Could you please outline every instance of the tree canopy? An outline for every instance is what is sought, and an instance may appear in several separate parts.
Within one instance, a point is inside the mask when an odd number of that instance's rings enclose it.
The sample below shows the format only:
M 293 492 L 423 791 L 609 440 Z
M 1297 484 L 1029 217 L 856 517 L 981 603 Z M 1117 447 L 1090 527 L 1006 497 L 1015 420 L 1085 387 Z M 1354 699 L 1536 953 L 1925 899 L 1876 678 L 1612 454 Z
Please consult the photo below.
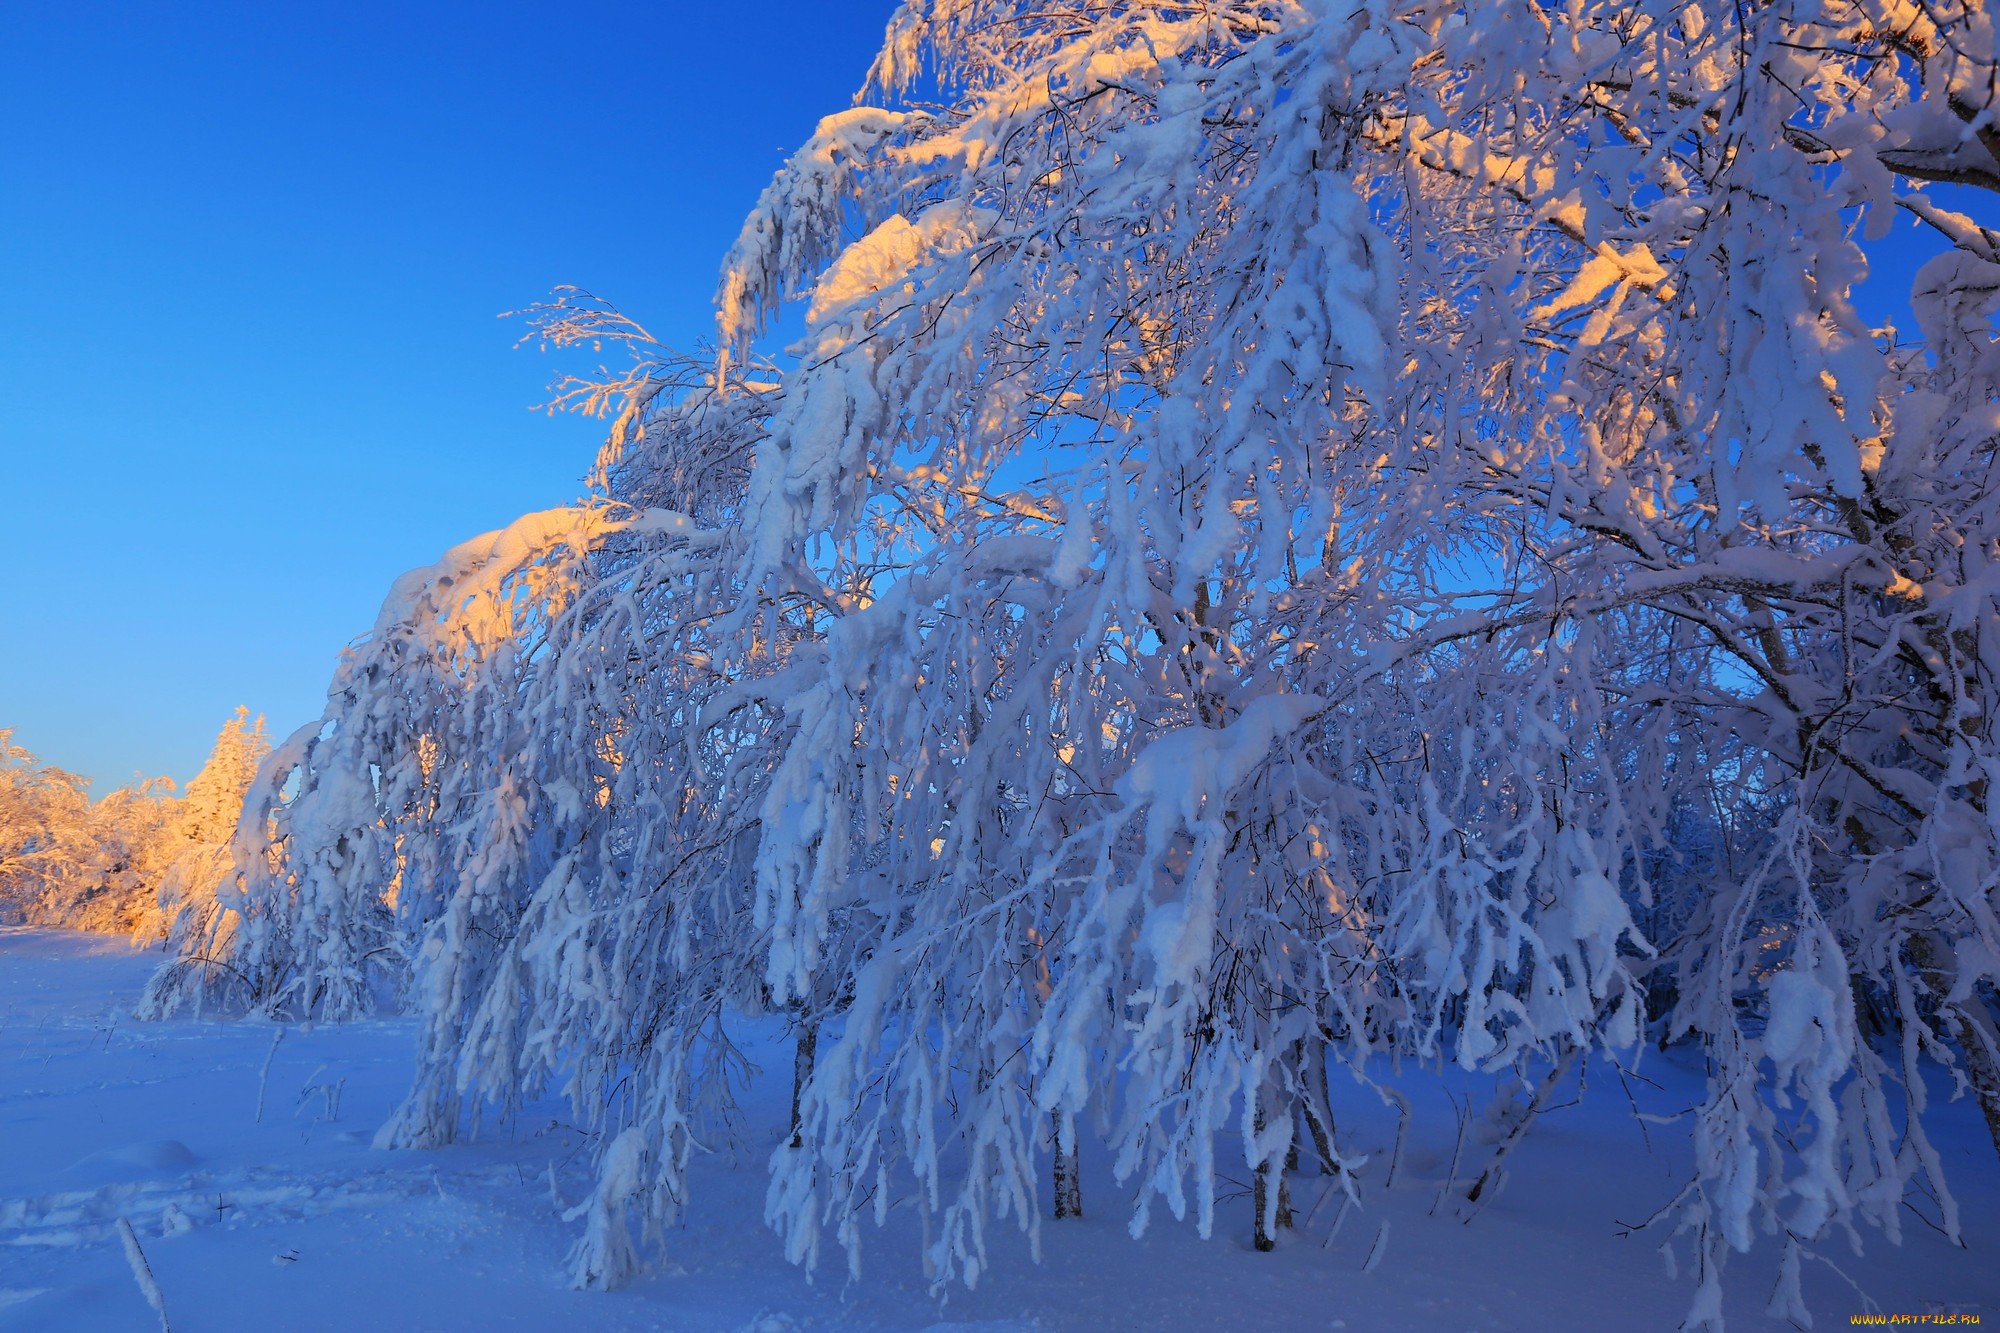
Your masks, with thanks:
M 579 1209 L 578 1280 L 615 1283 L 684 1206 L 687 1154 L 731 1100 L 732 1016 L 783 1013 L 801 1044 L 796 1133 L 773 1154 L 767 1217 L 801 1263 L 836 1245 L 854 1268 L 890 1177 L 914 1184 L 936 1277 L 977 1281 L 992 1220 L 1040 1233 L 1039 1163 L 1101 1136 L 1143 1228 L 1159 1207 L 1209 1228 L 1224 1141 L 1259 1182 L 1260 1234 L 1277 1227 L 1294 1136 L 1330 1137 L 1329 1067 L 1368 1089 L 1387 1060 L 1533 1072 L 1690 1040 L 1711 1069 L 1692 1175 L 1655 1217 L 1698 1277 L 1693 1323 L 1719 1321 L 1722 1264 L 1764 1231 L 1785 1238 L 1777 1312 L 1798 1307 L 1801 1257 L 1864 1224 L 1898 1236 L 1900 1201 L 1921 1182 L 1958 1223 L 1926 1126 L 1925 1067 L 1945 1068 L 2000 1131 L 1996 767 L 2000 237 L 1976 219 L 2000 187 L 1993 21 L 1977 4 L 1858 0 L 1562 4 L 914 0 L 898 9 L 866 86 L 776 173 L 723 264 L 713 355 L 672 356 L 603 302 L 567 291 L 535 315 L 547 341 L 624 343 L 632 369 L 566 386 L 570 402 L 616 415 L 587 504 L 528 516 L 404 578 L 339 670 L 326 711 L 262 770 L 211 925 L 156 992 L 325 1018 L 408 1000 L 425 1020 L 417 1084 L 383 1141 L 433 1144 L 556 1086 L 598 1132 L 599 1188 Z M 1907 330 L 1869 320 L 1856 294 L 1899 217 L 1927 236 Z M 788 302 L 804 312 L 796 343 L 765 346 Z

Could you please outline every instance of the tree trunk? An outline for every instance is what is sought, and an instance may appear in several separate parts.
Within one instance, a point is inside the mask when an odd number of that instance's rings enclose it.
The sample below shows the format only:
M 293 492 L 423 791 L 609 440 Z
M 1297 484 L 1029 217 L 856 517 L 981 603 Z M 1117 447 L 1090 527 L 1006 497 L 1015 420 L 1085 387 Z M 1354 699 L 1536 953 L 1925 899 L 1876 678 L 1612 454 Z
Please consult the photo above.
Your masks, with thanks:
M 802 1127 L 802 1101 L 803 1089 L 813 1070 L 816 1057 L 817 1027 L 816 1023 L 801 1023 L 796 1040 L 794 1067 L 794 1085 L 792 1095 L 790 1125 L 791 1129 L 790 1146 L 797 1149 L 803 1146 Z
M 1965 1058 L 1967 1075 L 1996 1151 L 2000 1154 L 2000 1033 L 1976 992 L 1963 1003 L 1952 1003 L 1946 999 L 1956 982 L 1956 967 L 1946 962 L 1950 951 L 1932 930 L 1909 935 L 1909 957 L 1938 998 L 1940 1017 L 1948 1014 L 1952 1029 Z
M 1548 1071 L 1537 1087 L 1527 1107 L 1496 1148 L 1493 1157 L 1465 1195 L 1468 1202 L 1478 1203 L 1487 1190 L 1497 1182 L 1507 1159 L 1525 1138 L 1533 1122 L 1545 1106 L 1558 1085 L 1574 1064 L 1582 1048 L 1573 1045 Z
M 1876 1000 L 1872 989 L 1862 975 L 1851 971 L 1849 979 L 1851 995 L 1855 1008 L 1857 1030 L 1863 1043 L 1871 1045 L 1884 1039 L 1891 1032 L 1891 1025 L 1882 1007 Z
M 1276 1248 L 1276 1231 L 1291 1229 L 1293 1225 L 1288 1182 L 1284 1169 L 1284 1158 L 1269 1158 L 1256 1167 L 1253 1192 L 1255 1211 L 1254 1248 L 1261 1252 L 1268 1252 Z M 1265 1124 L 1265 1113 L 1260 1103 L 1255 1119 L 1256 1128 L 1261 1132 Z M 1275 1209 L 1272 1205 L 1271 1192 L 1275 1184 L 1276 1194 Z
M 1080 1187 L 1080 1156 L 1073 1125 L 1065 1147 L 1062 1116 L 1056 1115 L 1054 1119 L 1053 1150 L 1054 1215 L 1057 1219 L 1079 1218 L 1083 1215 Z
M 1305 1093 L 1303 1101 L 1304 1117 L 1321 1173 L 1329 1176 L 1337 1173 L 1339 1168 L 1333 1145 L 1334 1129 L 1325 1041 L 1321 1039 L 1301 1044 L 1307 1060 L 1300 1072 Z
M 1958 1009 L 1955 1014 L 1960 1043 L 1967 1051 L 1969 1077 L 1996 1152 L 2000 1154 L 2000 1067 L 1994 1056 L 1995 1033 L 1990 1018 L 1982 1024 L 1976 1017 Z

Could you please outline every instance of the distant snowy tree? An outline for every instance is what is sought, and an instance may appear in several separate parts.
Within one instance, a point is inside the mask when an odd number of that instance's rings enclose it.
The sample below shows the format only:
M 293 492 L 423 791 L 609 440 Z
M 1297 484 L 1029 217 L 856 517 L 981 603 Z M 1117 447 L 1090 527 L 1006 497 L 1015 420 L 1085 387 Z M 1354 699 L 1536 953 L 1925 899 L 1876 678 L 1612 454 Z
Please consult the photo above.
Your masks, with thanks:
M 150 880 L 151 898 L 133 926 L 134 937 L 150 942 L 164 937 L 176 954 L 191 946 L 186 942 L 206 938 L 213 929 L 218 891 L 232 870 L 231 846 L 244 809 L 245 797 L 270 746 L 261 715 L 252 721 L 248 708 L 239 706 L 234 716 L 224 724 L 201 771 L 187 785 L 158 836 L 157 869 Z
M 171 781 L 159 777 L 114 790 L 92 803 L 86 779 L 38 762 L 29 752 L 11 744 L 10 732 L 0 731 L 0 913 L 31 924 L 106 933 L 133 934 L 147 916 L 164 865 L 165 833 L 177 808 Z
M 11 729 L 0 729 L 0 913 L 16 921 L 46 921 L 52 909 L 51 900 L 80 873 L 81 833 L 88 806 L 85 779 L 41 762 L 29 751 L 13 743 Z
M 170 779 L 156 778 L 108 793 L 90 806 L 74 835 L 80 848 L 60 911 L 50 922 L 70 928 L 131 936 L 136 942 L 157 939 L 156 896 L 171 854 L 171 832 L 180 803 Z

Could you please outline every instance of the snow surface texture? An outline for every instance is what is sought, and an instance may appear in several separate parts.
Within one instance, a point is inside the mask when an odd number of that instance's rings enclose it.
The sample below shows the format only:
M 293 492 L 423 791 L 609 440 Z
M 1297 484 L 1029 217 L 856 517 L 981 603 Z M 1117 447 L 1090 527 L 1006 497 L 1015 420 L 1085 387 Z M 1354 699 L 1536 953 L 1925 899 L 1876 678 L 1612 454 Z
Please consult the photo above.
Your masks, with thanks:
M 1688 1145 L 1680 1127 L 1653 1127 L 1647 1142 L 1607 1066 L 1590 1073 L 1606 1084 L 1576 1106 L 1566 1085 L 1521 1144 L 1508 1190 L 1466 1222 L 1459 1188 L 1438 1205 L 1454 1156 L 1452 1100 L 1479 1109 L 1517 1095 L 1477 1076 L 1410 1080 L 1402 1089 L 1419 1107 L 1393 1188 L 1370 1166 L 1356 1207 L 1345 1209 L 1316 1175 L 1294 1178 L 1300 1226 L 1272 1255 L 1251 1251 L 1248 1188 L 1223 1194 L 1214 1241 L 1172 1226 L 1129 1239 L 1099 1145 L 1083 1141 L 1085 1219 L 1049 1226 L 1039 1268 L 1014 1236 L 994 1246 L 994 1266 L 978 1288 L 936 1303 L 907 1243 L 884 1245 L 860 1284 L 831 1271 L 810 1284 L 766 1229 L 744 1225 L 766 1187 L 765 1162 L 786 1121 L 790 1055 L 775 1028 L 745 1031 L 744 1046 L 765 1071 L 748 1098 L 744 1143 L 698 1156 L 692 1168 L 703 1204 L 671 1239 L 672 1265 L 612 1294 L 568 1290 L 563 1259 L 574 1230 L 560 1221 L 550 1183 L 572 1207 L 588 1189 L 588 1154 L 558 1103 L 472 1144 L 430 1151 L 371 1152 L 372 1133 L 406 1090 L 415 1032 L 408 1020 L 283 1029 L 252 1022 L 135 1023 L 126 1016 L 156 958 L 106 938 L 6 929 L 0 948 L 0 1329 L 150 1330 L 160 1326 L 128 1263 L 116 1223 L 128 1220 L 176 1330 L 555 1328 L 720 1330 L 1186 1328 L 1537 1330 L 1676 1327 L 1687 1295 L 1648 1242 L 1619 1232 L 1685 1176 Z M 1969 1250 L 1953 1250 L 1928 1228 L 1910 1227 L 1900 1249 L 1876 1241 L 1846 1272 L 1885 1311 L 1957 1310 L 2000 1318 L 2000 1177 L 1972 1106 L 1946 1106 L 1936 1131 L 1964 1211 Z M 1336 1084 L 1345 1149 L 1386 1165 L 1394 1153 L 1395 1115 Z M 1700 1097 L 1700 1074 L 1665 1056 L 1646 1064 L 1631 1089 L 1648 1110 L 1684 1106 Z M 1803 1276 L 1816 1327 L 1836 1327 L 1867 1306 L 1837 1274 L 1816 1263 Z M 1763 1314 L 1767 1292 L 1732 1283 L 1728 1316 L 1736 1328 L 1787 1327 Z M 1462 1152 L 1476 1162 L 1485 1123 L 1475 1114 Z M 897 1207 L 889 1226 L 915 1230 L 914 1209 Z

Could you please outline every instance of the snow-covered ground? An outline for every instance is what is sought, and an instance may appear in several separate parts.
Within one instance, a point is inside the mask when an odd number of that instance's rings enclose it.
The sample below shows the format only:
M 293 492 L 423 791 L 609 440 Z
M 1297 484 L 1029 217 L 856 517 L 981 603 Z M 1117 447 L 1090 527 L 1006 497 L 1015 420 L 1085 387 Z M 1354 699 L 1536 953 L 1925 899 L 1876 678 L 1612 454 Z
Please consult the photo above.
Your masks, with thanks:
M 1672 1193 L 1686 1150 L 1678 1128 L 1654 1126 L 1643 1135 L 1614 1072 L 1600 1067 L 1585 1100 L 1546 1114 L 1520 1152 L 1505 1192 L 1468 1222 L 1451 1199 L 1437 1207 L 1456 1139 L 1450 1099 L 1484 1101 L 1485 1087 L 1412 1080 L 1403 1085 L 1421 1113 L 1395 1190 L 1382 1185 L 1396 1121 L 1369 1092 L 1337 1085 L 1345 1149 L 1371 1154 L 1361 1201 L 1333 1230 L 1333 1199 L 1272 1255 L 1250 1249 L 1248 1197 L 1227 1201 L 1211 1242 L 1162 1219 L 1136 1243 L 1103 1163 L 1086 1160 L 1086 1219 L 1047 1226 L 1041 1267 L 1010 1241 L 980 1289 L 934 1299 L 915 1264 L 910 1209 L 895 1209 L 857 1284 L 839 1267 L 809 1282 L 760 1223 L 765 1157 L 783 1125 L 790 1062 L 769 1049 L 741 1149 L 718 1148 L 698 1168 L 692 1222 L 671 1236 L 671 1260 L 642 1283 L 610 1295 L 565 1290 L 561 1265 L 572 1231 L 556 1214 L 550 1181 L 572 1198 L 583 1189 L 579 1141 L 557 1105 L 479 1144 L 433 1152 L 373 1152 L 368 1141 L 403 1089 L 411 1062 L 411 1025 L 386 1021 L 305 1031 L 247 1022 L 134 1023 L 127 1012 L 154 959 L 111 939 L 0 929 L 0 1328 L 106 1330 L 157 1328 L 115 1231 L 120 1216 L 131 1223 L 176 1329 L 819 1329 L 1028 1328 L 1667 1329 L 1679 1322 L 1691 1289 L 1668 1274 L 1654 1237 L 1622 1235 Z M 1959 1191 L 1972 1247 L 1955 1251 L 1913 1213 L 1901 1248 L 1871 1238 L 1867 1254 L 1809 1270 L 1806 1287 L 1822 1329 L 1866 1307 L 1848 1278 L 1886 1312 L 1968 1311 L 2000 1321 L 2000 1167 L 1967 1105 L 1947 1106 L 1938 1133 Z M 1731 1324 L 1766 1329 L 1771 1256 L 1740 1258 L 1732 1275 Z M 1655 1110 L 1686 1104 L 1695 1086 L 1690 1070 L 1654 1057 L 1630 1091 Z M 1312 1211 L 1325 1183 L 1307 1173 L 1295 1181 L 1300 1217 Z M 1474 1174 L 1485 1150 L 1469 1138 L 1464 1157 Z

